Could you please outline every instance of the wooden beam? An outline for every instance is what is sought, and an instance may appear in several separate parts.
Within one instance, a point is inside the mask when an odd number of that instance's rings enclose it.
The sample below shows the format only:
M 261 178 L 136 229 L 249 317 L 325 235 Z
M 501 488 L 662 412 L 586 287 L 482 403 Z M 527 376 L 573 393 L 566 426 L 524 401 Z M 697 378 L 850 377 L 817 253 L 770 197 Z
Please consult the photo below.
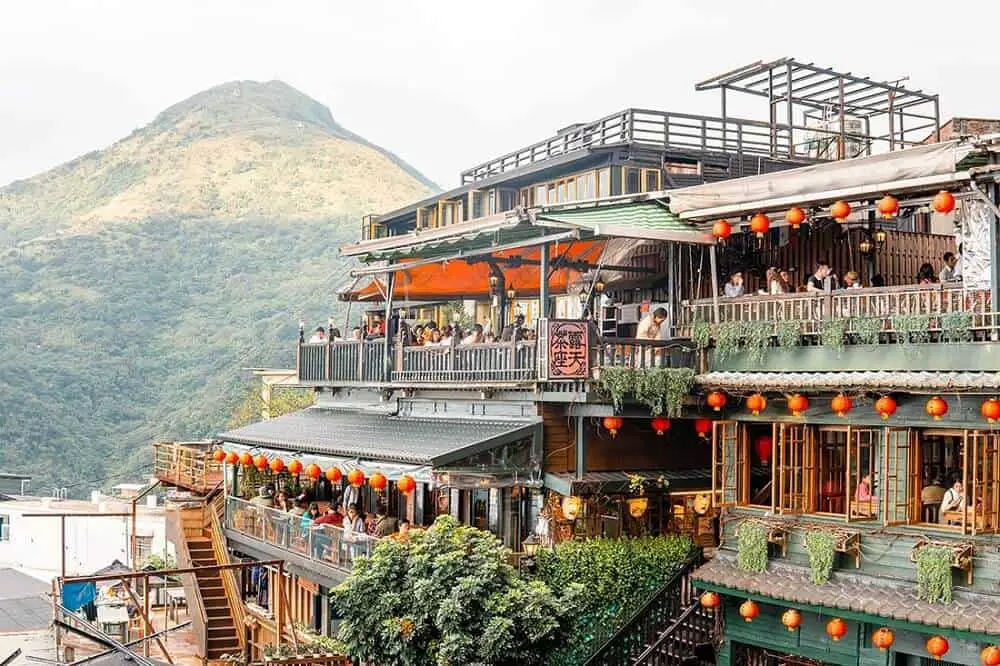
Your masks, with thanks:
M 242 563 L 234 563 L 183 568 L 167 569 L 139 572 L 125 572 L 114 574 L 108 574 L 92 576 L 61 577 L 60 583 L 97 582 L 114 581 L 140 578 L 144 576 L 173 576 L 183 574 L 191 574 L 201 571 L 217 571 L 229 569 L 239 569 L 257 566 L 274 566 L 283 565 L 284 560 L 267 560 Z
M 145 624 L 143 643 L 143 655 L 149 657 L 149 638 L 153 633 L 153 627 L 149 617 L 149 593 L 148 583 L 149 575 L 147 574 L 143 579 L 145 594 L 145 599 L 141 603 L 127 582 L 123 580 L 122 584 L 125 591 L 136 606 L 137 611 Z M 166 660 L 171 664 L 174 663 L 167 649 L 157 634 L 153 637 L 162 651 Z

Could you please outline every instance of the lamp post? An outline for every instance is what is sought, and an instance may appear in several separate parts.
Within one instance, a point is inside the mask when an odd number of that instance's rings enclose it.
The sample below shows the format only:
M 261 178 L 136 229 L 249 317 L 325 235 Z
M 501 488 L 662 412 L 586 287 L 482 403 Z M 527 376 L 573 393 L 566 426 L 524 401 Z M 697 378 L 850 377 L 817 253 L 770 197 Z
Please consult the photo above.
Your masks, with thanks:
M 588 291 L 582 290 L 579 294 L 579 298 L 581 306 L 581 319 L 585 319 L 587 316 L 589 297 Z
M 516 295 L 516 291 L 512 283 L 506 290 L 507 304 L 507 318 L 509 322 L 513 322 L 515 317 L 514 311 L 516 307 L 514 307 Z
M 523 555 L 520 560 L 520 564 L 524 571 L 529 573 L 533 571 L 537 564 L 536 557 L 539 548 L 541 544 L 541 540 L 535 535 L 531 534 L 522 542 L 523 551 Z

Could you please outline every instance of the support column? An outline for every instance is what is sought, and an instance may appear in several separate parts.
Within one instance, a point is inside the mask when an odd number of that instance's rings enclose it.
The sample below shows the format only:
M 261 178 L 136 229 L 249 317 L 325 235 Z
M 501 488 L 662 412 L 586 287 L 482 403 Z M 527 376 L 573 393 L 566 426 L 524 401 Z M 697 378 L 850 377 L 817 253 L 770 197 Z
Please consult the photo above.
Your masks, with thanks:
M 392 314 L 394 288 L 396 277 L 396 272 L 389 272 L 387 277 L 384 322 L 385 333 L 384 338 L 384 354 L 382 374 L 383 381 L 391 381 L 391 376 L 393 368 L 392 357 L 392 337 L 390 329 L 390 322 Z
M 587 440 L 585 428 L 585 421 L 583 416 L 576 416 L 575 427 L 575 480 L 583 480 L 586 469 L 587 449 Z
M 712 295 L 713 307 L 713 323 L 718 324 L 720 319 L 719 294 L 718 274 L 716 252 L 716 247 L 713 243 L 709 248 Z
M 989 234 L 990 244 L 990 272 L 991 306 L 994 313 L 1000 312 L 1000 240 L 997 235 L 1000 231 L 1000 222 L 994 210 L 990 216 Z M 994 204 L 1000 204 L 1000 184 L 994 184 L 990 189 L 990 197 Z
M 549 314 L 549 289 L 548 285 L 549 279 L 549 262 L 550 256 L 549 245 L 545 244 L 540 247 L 540 262 L 539 271 L 540 275 L 539 296 L 540 307 L 539 312 L 541 318 L 548 318 Z

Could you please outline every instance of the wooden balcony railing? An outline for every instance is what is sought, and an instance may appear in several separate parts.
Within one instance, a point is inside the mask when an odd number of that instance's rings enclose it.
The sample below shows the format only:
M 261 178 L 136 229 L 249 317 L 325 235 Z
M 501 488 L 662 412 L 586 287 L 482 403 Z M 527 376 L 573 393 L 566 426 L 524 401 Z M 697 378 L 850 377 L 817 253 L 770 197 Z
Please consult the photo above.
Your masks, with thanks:
M 949 328 L 949 318 L 962 318 L 961 325 L 971 339 L 987 339 L 997 332 L 999 321 L 991 306 L 991 295 L 988 289 L 963 289 L 961 285 L 930 284 L 775 295 L 750 295 L 738 298 L 721 298 L 718 303 L 718 322 L 772 322 L 776 330 L 782 322 L 796 322 L 803 336 L 814 336 L 820 333 L 825 322 L 842 319 L 849 338 L 860 333 L 860 324 L 875 324 L 877 334 L 896 335 L 914 333 L 911 329 L 901 330 L 906 322 L 917 322 L 926 334 L 922 337 L 929 340 Z M 716 306 L 710 298 L 684 303 L 681 313 L 681 335 L 694 336 L 695 322 L 713 322 Z
M 154 476 L 163 483 L 202 494 L 208 493 L 222 482 L 223 478 L 222 464 L 211 458 L 212 441 L 202 441 L 200 442 L 162 442 L 154 443 Z
M 653 368 L 667 368 L 694 367 L 696 352 L 689 340 L 675 340 L 667 341 L 604 337 L 600 342 L 598 359 L 601 367 L 614 366 L 640 369 Z

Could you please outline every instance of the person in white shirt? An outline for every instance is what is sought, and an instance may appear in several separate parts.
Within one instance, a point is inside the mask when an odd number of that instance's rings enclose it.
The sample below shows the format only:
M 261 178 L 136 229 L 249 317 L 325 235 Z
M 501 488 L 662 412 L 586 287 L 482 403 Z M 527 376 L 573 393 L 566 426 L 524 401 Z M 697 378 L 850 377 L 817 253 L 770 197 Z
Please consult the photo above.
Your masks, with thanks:
M 945 517 L 945 512 L 964 511 L 965 507 L 964 486 L 962 480 L 956 480 L 951 488 L 946 491 L 942 500 L 939 513 L 940 518 L 940 522 L 947 524 L 949 522 Z
M 649 313 L 640 321 L 636 335 L 637 339 L 646 340 L 657 340 L 661 339 L 661 326 L 667 318 L 668 314 L 664 308 L 659 308 Z
M 325 329 L 322 327 L 317 327 L 314 333 L 310 338 L 308 342 L 312 344 L 319 343 L 323 343 L 327 341 Z
M 956 267 L 958 263 L 958 258 L 953 252 L 946 252 L 942 257 L 944 264 L 939 274 L 939 281 L 942 283 L 957 281 L 960 277 L 956 275 Z
M 857 272 L 853 271 L 849 271 L 844 274 L 843 289 L 854 289 L 861 288 L 860 278 Z
M 461 344 L 465 345 L 482 343 L 485 339 L 483 326 L 480 324 L 475 324 L 470 334 L 466 336 L 462 339 Z

